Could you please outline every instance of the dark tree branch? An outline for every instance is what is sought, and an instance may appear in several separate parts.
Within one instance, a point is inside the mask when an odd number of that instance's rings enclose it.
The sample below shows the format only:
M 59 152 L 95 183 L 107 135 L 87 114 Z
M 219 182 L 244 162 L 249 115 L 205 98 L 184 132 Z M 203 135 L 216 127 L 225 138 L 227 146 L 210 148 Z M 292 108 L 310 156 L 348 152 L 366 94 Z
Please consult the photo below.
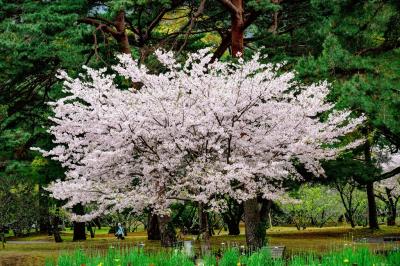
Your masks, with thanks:
M 117 35 L 117 31 L 111 27 L 106 24 L 105 24 L 98 20 L 90 18 L 81 18 L 83 19 L 78 19 L 79 24 L 80 23 L 83 23 L 95 26 L 97 28 L 101 29 L 107 33 L 112 34 L 110 35 L 115 36 Z
M 394 145 L 398 148 L 400 148 L 400 136 L 394 133 L 388 128 L 384 125 L 380 126 L 378 128 L 387 139 Z
M 374 181 L 380 181 L 386 179 L 387 179 L 394 176 L 398 174 L 400 174 L 400 166 L 388 172 L 384 173 L 377 177 L 378 178 Z
M 169 10 L 171 9 L 163 8 L 157 16 L 153 19 L 147 27 L 145 35 L 146 35 L 146 38 L 148 38 L 150 32 L 158 25 L 162 18 Z
M 193 15 L 190 20 L 190 23 L 188 27 L 189 27 L 185 35 L 184 42 L 180 48 L 177 53 L 178 54 L 183 50 L 187 43 L 189 37 L 191 33 L 195 23 L 197 19 L 201 16 L 204 11 L 205 4 L 206 0 L 201 0 L 200 4 L 197 10 Z
M 400 47 L 400 42 L 384 42 L 383 44 L 377 47 L 374 47 L 366 48 L 356 52 L 356 55 L 362 55 L 370 53 L 375 54 L 381 53 L 393 50 Z
M 221 58 L 225 51 L 227 50 L 231 43 L 231 35 L 228 33 L 223 37 L 219 46 L 215 52 L 214 53 L 210 61 L 211 63 L 220 58 Z

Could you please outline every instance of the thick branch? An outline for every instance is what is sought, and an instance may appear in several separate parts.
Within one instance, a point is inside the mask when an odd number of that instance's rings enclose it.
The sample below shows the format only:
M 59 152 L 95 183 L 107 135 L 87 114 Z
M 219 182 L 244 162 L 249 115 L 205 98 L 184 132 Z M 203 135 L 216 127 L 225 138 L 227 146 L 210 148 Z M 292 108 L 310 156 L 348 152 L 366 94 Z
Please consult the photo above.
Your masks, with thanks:
M 100 28 L 107 33 L 112 34 L 110 35 L 115 36 L 117 35 L 117 31 L 111 27 L 106 24 L 103 23 L 99 20 L 92 18 L 81 18 L 83 19 L 78 19 L 79 24 L 80 23 L 83 23 L 95 26 L 96 28 Z
M 125 10 L 120 10 L 117 14 L 114 22 L 101 18 L 94 18 L 90 17 L 79 19 L 78 22 L 87 24 L 95 26 L 96 30 L 100 30 L 108 34 L 111 34 L 116 41 L 117 41 L 120 46 L 120 52 L 130 54 L 130 46 L 128 38 L 126 31 L 125 18 Z M 113 25 L 111 26 L 108 25 Z
M 232 35 L 228 34 L 227 35 L 223 37 L 221 42 L 218 48 L 217 49 L 214 53 L 210 61 L 211 63 L 215 61 L 217 59 L 221 58 L 225 51 L 227 50 L 231 43 L 231 36 Z
M 387 179 L 394 176 L 398 174 L 400 174 L 400 166 L 388 172 L 384 173 L 377 177 L 378 178 L 374 181 L 378 181 L 382 180 Z
M 147 40 L 149 37 L 150 33 L 159 23 L 165 14 L 166 13 L 170 10 L 166 8 L 163 8 L 160 12 L 150 23 L 146 29 L 146 32 L 144 37 L 142 38 L 145 40 Z
M 240 13 L 240 10 L 229 0 L 218 0 L 222 5 L 228 9 L 229 9 L 230 12 L 235 13 Z
M 377 47 L 366 48 L 356 52 L 356 55 L 365 55 L 363 54 L 371 53 L 376 54 L 386 52 L 400 47 L 400 42 L 384 42 L 383 44 Z

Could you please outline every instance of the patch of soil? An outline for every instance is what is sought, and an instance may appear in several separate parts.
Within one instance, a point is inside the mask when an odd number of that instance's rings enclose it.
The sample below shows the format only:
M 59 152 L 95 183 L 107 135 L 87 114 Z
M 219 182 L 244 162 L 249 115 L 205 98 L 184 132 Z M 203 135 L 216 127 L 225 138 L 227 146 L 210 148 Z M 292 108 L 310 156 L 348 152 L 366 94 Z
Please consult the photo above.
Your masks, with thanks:
M 13 266 L 30 265 L 34 266 L 39 265 L 43 265 L 44 263 L 44 259 L 39 257 L 33 257 L 30 255 L 20 255 L 14 254 L 10 255 L 0 256 L 0 266 Z

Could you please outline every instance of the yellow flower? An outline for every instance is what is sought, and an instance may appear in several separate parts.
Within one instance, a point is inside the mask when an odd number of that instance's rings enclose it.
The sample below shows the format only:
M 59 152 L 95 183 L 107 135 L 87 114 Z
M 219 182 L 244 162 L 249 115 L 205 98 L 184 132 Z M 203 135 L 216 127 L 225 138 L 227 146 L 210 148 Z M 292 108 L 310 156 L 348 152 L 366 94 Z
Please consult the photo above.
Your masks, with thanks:
M 238 261 L 237 266 L 241 266 L 241 263 L 239 262 Z
M 101 262 L 96 266 L 103 266 L 103 263 Z
M 344 259 L 343 261 L 344 263 L 348 263 L 350 261 L 348 259 Z

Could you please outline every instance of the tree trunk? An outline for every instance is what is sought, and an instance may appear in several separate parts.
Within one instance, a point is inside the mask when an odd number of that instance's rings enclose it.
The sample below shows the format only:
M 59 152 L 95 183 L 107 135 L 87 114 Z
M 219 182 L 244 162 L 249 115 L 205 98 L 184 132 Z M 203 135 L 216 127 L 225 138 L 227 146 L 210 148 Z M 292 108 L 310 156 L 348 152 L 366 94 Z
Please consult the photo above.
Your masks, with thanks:
M 395 226 L 396 224 L 396 211 L 397 213 L 396 209 L 392 209 L 389 213 L 387 219 L 387 225 L 390 226 Z
M 90 233 L 90 237 L 93 238 L 95 237 L 95 233 L 92 226 L 91 222 L 88 222 L 87 224 L 87 228 Z
M 265 231 L 265 227 L 261 220 L 261 217 L 259 208 L 257 198 L 253 198 L 244 202 L 244 214 L 245 226 L 246 242 L 249 248 L 254 249 L 259 249 L 264 245 L 265 241 L 266 232 Z
M 97 219 L 93 219 L 95 220 L 93 221 L 96 226 L 97 226 L 98 230 L 101 230 L 101 222 L 99 218 L 95 218 Z
M 205 252 L 209 251 L 211 249 L 210 236 L 208 217 L 207 213 L 204 210 L 204 203 L 199 203 L 198 206 L 199 226 L 199 235 L 200 233 L 202 243 L 201 246 L 202 251 Z
M 86 240 L 85 226 L 85 222 L 73 222 L 73 241 L 77 241 Z M 82 204 L 75 204 L 77 205 L 73 206 L 73 212 L 78 215 L 83 215 L 84 213 L 84 209 Z
M 4 227 L 0 227 L 1 231 L 1 237 L 2 247 L 4 250 L 5 246 L 5 229 Z
M 227 234 L 232 235 L 240 235 L 240 219 L 230 219 L 227 223 L 229 233 Z
M 337 191 L 338 191 L 343 205 L 345 209 L 345 213 L 344 215 L 346 219 L 347 220 L 345 221 L 350 223 L 352 228 L 355 228 L 356 225 L 354 219 L 353 197 L 353 192 L 355 188 L 355 186 L 354 185 L 349 183 L 350 189 L 350 193 L 348 197 L 346 197 L 345 192 L 345 188 L 340 185 L 339 183 L 335 183 Z
M 390 190 L 387 187 L 385 192 L 386 192 L 388 199 L 387 204 L 388 210 L 387 225 L 390 226 L 395 226 L 396 224 L 396 219 L 397 213 L 395 200 L 394 200 Z
M 165 215 L 163 216 L 157 215 L 161 239 L 161 246 L 166 247 L 174 246 L 173 245 L 176 241 L 176 236 L 174 228 L 172 224 L 171 223 L 171 219 L 169 216 Z
M 370 229 L 379 229 L 379 227 L 377 217 L 377 210 L 375 196 L 373 186 L 373 180 L 369 179 L 366 184 L 366 188 L 368 203 L 368 217 L 369 225 Z M 364 155 L 366 164 L 372 168 L 371 149 L 371 142 L 369 134 L 370 130 L 367 126 L 365 133 L 366 137 L 366 141 L 364 147 Z
M 269 228 L 272 228 L 273 226 L 272 220 L 271 209 L 269 209 L 268 212 L 268 218 L 269 224 Z
M 238 12 L 232 12 L 231 15 L 231 37 L 232 55 L 233 57 L 237 57 L 239 53 L 241 58 L 242 54 L 243 56 L 244 44 L 244 17 L 243 0 L 232 0 L 232 3 L 236 8 Z
M 59 229 L 60 219 L 58 215 L 58 210 L 57 208 L 56 214 L 57 215 L 53 217 L 53 229 L 54 239 L 56 243 L 61 243 L 63 241 L 61 237 Z
M 117 32 L 116 36 L 114 36 L 118 43 L 120 47 L 120 50 L 122 53 L 131 54 L 130 46 L 125 24 L 125 11 L 121 9 L 118 13 L 115 21 L 115 25 Z
M 161 240 L 160 230 L 158 220 L 158 218 L 156 214 L 149 213 L 148 216 L 148 223 L 147 232 L 148 240 Z
M 51 226 L 50 222 L 50 218 L 48 202 L 48 196 L 46 191 L 44 190 L 42 185 L 40 183 L 39 188 L 39 213 L 40 211 L 39 220 L 39 230 L 41 233 L 45 233 L 45 232 L 51 235 L 51 231 L 50 228 Z
M 346 215 L 345 213 L 346 221 L 349 222 L 352 228 L 355 228 L 356 225 L 354 220 L 353 215 L 346 210 Z
M 234 200 L 232 199 L 227 199 L 227 204 L 228 208 L 225 212 L 221 214 L 224 222 L 228 227 L 229 235 L 239 235 L 240 233 L 240 229 L 239 225 L 243 215 L 243 205 L 241 202 L 240 204 Z
M 378 221 L 377 216 L 377 212 L 375 196 L 373 186 L 373 182 L 368 182 L 366 186 L 368 203 L 368 217 L 369 225 L 370 229 L 379 229 Z

